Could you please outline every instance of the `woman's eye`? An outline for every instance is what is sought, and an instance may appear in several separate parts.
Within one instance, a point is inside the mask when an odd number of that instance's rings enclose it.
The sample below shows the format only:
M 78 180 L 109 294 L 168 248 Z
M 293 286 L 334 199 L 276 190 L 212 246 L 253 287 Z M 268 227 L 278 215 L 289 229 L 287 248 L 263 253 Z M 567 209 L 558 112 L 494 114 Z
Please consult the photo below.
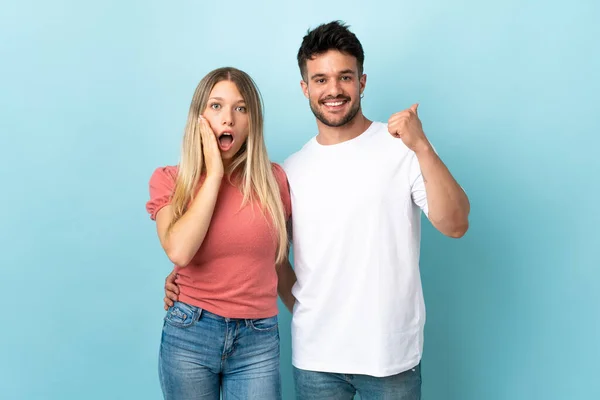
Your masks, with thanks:
M 215 109 L 215 110 L 220 108 L 220 104 L 216 103 L 213 103 L 209 106 L 213 109 Z
M 237 109 L 237 111 L 241 111 L 239 112 L 245 113 L 247 110 L 248 109 L 244 106 L 238 106 Z

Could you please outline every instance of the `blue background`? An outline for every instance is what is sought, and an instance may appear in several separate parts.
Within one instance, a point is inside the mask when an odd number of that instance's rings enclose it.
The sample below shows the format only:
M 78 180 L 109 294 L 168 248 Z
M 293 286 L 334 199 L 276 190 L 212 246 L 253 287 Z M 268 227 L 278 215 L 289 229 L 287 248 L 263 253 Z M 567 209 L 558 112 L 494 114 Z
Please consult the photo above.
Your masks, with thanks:
M 599 181 L 600 5 L 593 1 L 535 3 L 531 1 L 377 1 L 285 2 L 115 1 L 92 2 L 23 0 L 2 3 L 0 14 L 0 151 L 2 188 L 0 274 L 4 311 L 0 340 L 0 397 L 6 399 L 159 399 L 157 353 L 162 323 L 163 280 L 170 268 L 144 207 L 148 194 L 147 182 L 155 166 L 177 163 L 182 133 L 193 90 L 200 79 L 213 68 L 229 64 L 245 70 L 257 81 L 265 100 L 267 145 L 273 160 L 281 162 L 317 132 L 315 122 L 300 88 L 295 53 L 307 29 L 334 19 L 346 20 L 364 45 L 368 78 L 363 107 L 369 119 L 383 120 L 417 101 L 426 132 L 445 162 L 468 193 L 472 204 L 471 229 L 462 240 L 447 239 L 424 223 L 422 251 L 422 271 L 428 315 L 423 373 L 423 399 L 467 400 L 600 399 L 598 372 L 600 320 Z M 281 323 L 284 399 L 293 398 L 290 358 L 289 313 L 282 308 Z

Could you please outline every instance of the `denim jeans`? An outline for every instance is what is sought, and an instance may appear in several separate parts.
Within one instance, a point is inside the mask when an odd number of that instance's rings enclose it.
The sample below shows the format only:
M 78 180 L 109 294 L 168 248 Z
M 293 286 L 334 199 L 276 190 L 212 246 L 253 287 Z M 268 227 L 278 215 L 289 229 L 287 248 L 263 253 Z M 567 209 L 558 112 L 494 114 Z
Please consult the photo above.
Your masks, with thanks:
M 294 375 L 297 400 L 352 400 L 357 392 L 362 400 L 421 400 L 421 374 L 420 365 L 398 374 L 386 377 L 376 377 L 365 375 L 357 375 L 309 371 L 300 369 L 294 367 Z
M 224 400 L 245 399 L 277 400 L 281 399 L 281 383 L 279 367 L 279 334 L 277 317 L 262 319 L 231 319 L 222 317 L 185 303 L 177 302 L 167 312 L 164 323 L 159 356 L 159 373 L 161 386 L 165 400 L 187 400 L 202 399 L 219 400 L 220 390 Z

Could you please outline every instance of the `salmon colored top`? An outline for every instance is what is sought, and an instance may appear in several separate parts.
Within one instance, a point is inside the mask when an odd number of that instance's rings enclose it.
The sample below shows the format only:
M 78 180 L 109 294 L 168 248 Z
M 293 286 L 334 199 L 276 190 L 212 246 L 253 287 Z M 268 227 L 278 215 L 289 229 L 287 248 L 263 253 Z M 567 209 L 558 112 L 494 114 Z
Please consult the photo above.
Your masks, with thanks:
M 222 182 L 211 222 L 203 243 L 190 263 L 186 267 L 174 266 L 178 276 L 176 282 L 180 288 L 179 301 L 196 306 L 223 317 L 251 319 L 267 318 L 277 315 L 277 278 L 275 264 L 277 245 L 277 234 L 273 228 L 270 216 L 265 217 L 257 203 L 249 204 L 240 209 L 243 197 L 241 191 L 224 177 Z M 178 169 L 175 165 L 157 168 L 149 180 L 150 199 L 145 206 L 153 221 L 160 209 L 170 203 L 174 188 Z M 291 216 L 291 202 L 287 180 L 284 170 L 277 164 L 273 163 L 273 171 L 278 182 L 284 207 L 286 221 Z

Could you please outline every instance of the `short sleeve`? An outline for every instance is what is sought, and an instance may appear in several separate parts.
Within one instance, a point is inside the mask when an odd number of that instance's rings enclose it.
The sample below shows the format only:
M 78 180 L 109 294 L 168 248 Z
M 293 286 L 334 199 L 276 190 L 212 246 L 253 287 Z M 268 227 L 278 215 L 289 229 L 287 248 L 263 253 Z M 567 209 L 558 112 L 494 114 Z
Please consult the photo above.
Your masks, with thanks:
M 409 177 L 411 185 L 411 195 L 414 203 L 428 216 L 428 206 L 426 190 L 425 185 L 419 163 L 416 156 L 413 152 L 411 155 Z
M 278 164 L 272 162 L 273 172 L 278 183 L 284 208 L 285 215 L 286 221 L 290 218 L 292 213 L 291 204 L 291 200 L 288 180 L 286 175 L 282 167 Z
M 146 209 L 152 220 L 156 220 L 156 214 L 165 206 L 170 204 L 172 195 L 174 190 L 177 173 L 177 167 L 173 166 L 159 167 L 153 173 L 149 182 L 149 187 L 150 199 L 146 204 Z

